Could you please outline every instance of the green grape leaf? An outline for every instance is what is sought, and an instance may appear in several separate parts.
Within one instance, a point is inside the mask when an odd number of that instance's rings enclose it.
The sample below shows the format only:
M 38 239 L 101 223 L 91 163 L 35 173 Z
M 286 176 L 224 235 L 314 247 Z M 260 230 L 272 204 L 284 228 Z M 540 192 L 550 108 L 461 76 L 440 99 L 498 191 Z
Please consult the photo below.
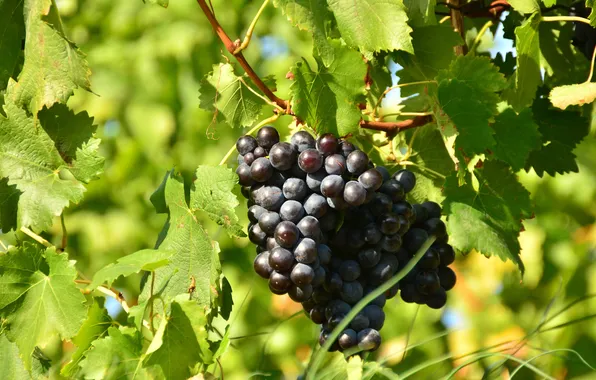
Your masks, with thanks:
M 16 104 L 27 108 L 31 114 L 35 115 L 45 106 L 49 108 L 55 103 L 65 103 L 75 89 L 80 88 L 89 89 L 90 84 L 89 80 L 90 72 L 83 55 L 73 43 L 66 39 L 64 35 L 55 3 L 50 0 L 27 0 L 24 7 L 25 15 L 26 38 L 24 51 L 25 59 L 23 68 L 16 82 L 12 80 L 9 81 L 6 97 Z
M 517 113 L 525 108 L 531 105 L 536 95 L 536 91 L 542 80 L 540 70 L 540 51 L 539 34 L 540 14 L 534 14 L 521 25 L 515 29 L 517 57 L 516 59 L 517 69 L 514 74 L 514 85 L 504 93 L 504 97 Z
M 97 155 L 98 140 L 88 137 L 92 135 L 91 121 L 86 114 L 74 114 L 61 105 L 42 111 L 38 120 L 27 115 L 26 111 L 8 102 L 4 107 L 7 117 L 0 116 L 0 177 L 8 177 L 10 185 L 15 185 L 22 193 L 19 198 L 18 209 L 18 225 L 30 226 L 35 231 L 45 230 L 51 226 L 53 217 L 59 215 L 70 202 L 77 203 L 82 199 L 85 188 L 81 182 L 86 182 L 98 174 L 103 164 L 103 159 Z M 86 135 L 89 140 L 85 141 L 82 135 Z
M 281 9 L 291 23 L 300 29 L 312 32 L 314 47 L 325 66 L 329 66 L 333 62 L 334 56 L 334 48 L 330 44 L 326 30 L 326 25 L 328 21 L 333 19 L 333 15 L 329 10 L 326 3 L 322 1 L 288 0 L 274 0 L 274 5 Z
M 252 124 L 258 119 L 265 101 L 254 93 L 242 76 L 236 76 L 232 65 L 228 63 L 225 64 L 221 63 L 213 66 L 213 71 L 205 76 L 201 81 L 200 88 L 200 107 L 209 111 L 221 113 L 229 125 L 233 127 L 244 127 Z
M 371 52 L 399 50 L 414 54 L 410 34 L 412 30 L 407 23 L 408 19 L 403 0 L 355 0 L 348 3 L 337 0 L 327 0 L 329 7 L 334 13 L 338 28 L 345 42 L 351 47 L 357 48 L 365 52 Z M 374 28 L 369 27 L 374 22 Z
M 534 121 L 532 113 L 530 109 L 525 109 L 518 115 L 512 109 L 508 108 L 496 117 L 492 126 L 495 132 L 494 137 L 496 141 L 496 145 L 491 149 L 494 153 L 495 157 L 511 165 L 512 170 L 516 172 L 524 167 L 531 151 L 539 148 L 541 144 L 540 134 L 538 131 L 538 127 Z
M 450 118 L 458 132 L 457 138 L 455 142 L 455 150 L 461 149 L 467 157 L 471 157 L 477 153 L 482 153 L 486 150 L 494 146 L 493 130 L 489 127 L 489 121 L 493 113 L 491 107 L 485 103 L 485 100 L 481 100 L 485 94 L 481 93 L 464 82 L 457 79 L 444 80 L 439 83 L 438 92 L 438 100 L 442 109 Z M 492 105 L 496 108 L 496 103 Z
M 358 130 L 361 113 L 356 104 L 364 99 L 364 81 L 366 74 L 366 65 L 359 53 L 342 46 L 336 41 L 331 41 L 334 49 L 334 61 L 327 67 L 317 58 L 318 69 L 314 72 L 306 61 L 297 63 L 292 69 L 294 80 L 291 86 L 292 98 L 292 107 L 297 116 L 303 120 L 312 128 L 321 134 L 330 132 L 342 137 Z
M 509 0 L 509 4 L 516 10 L 521 13 L 525 14 L 529 14 L 540 13 L 540 4 L 538 0 Z
M 436 5 L 436 0 L 426 0 L 422 1 L 418 0 L 404 0 L 404 4 L 406 7 L 408 17 L 410 25 L 416 27 L 425 26 L 429 25 L 436 24 L 436 17 L 434 12 Z
M 575 147 L 582 139 L 588 135 L 590 126 L 588 120 L 580 115 L 580 113 L 572 111 L 562 111 L 551 108 L 548 99 L 538 99 L 534 102 L 533 109 L 534 119 L 538 125 L 540 134 L 542 135 L 542 144 L 538 149 L 531 152 L 529 157 L 525 166 L 525 170 L 529 171 L 532 167 L 541 178 L 545 172 L 553 176 L 558 173 L 578 172 L 578 168 L 573 151 Z
M 138 273 L 143 270 L 146 271 L 153 271 L 168 264 L 170 259 L 174 252 L 170 251 L 160 250 L 144 249 L 118 259 L 116 263 L 111 263 L 96 272 L 91 283 L 87 289 L 93 289 L 105 283 L 109 286 L 120 276 L 128 276 L 134 273 Z
M 554 87 L 550 93 L 549 98 L 554 106 L 564 110 L 571 105 L 582 105 L 592 103 L 596 98 L 596 83 L 589 82 L 578 84 Z
M 146 379 L 151 378 L 146 370 L 140 366 L 143 344 L 142 337 L 138 330 L 130 327 L 123 326 L 119 328 L 113 327 L 108 328 L 107 336 L 93 341 L 90 348 L 85 355 L 85 357 L 80 363 L 81 370 L 80 375 L 85 378 L 98 379 L 119 379 L 132 377 Z M 118 366 L 113 364 L 118 362 Z
M 6 379 L 16 379 L 20 380 L 25 379 L 31 379 L 31 376 L 25 367 L 19 353 L 18 346 L 14 343 L 10 342 L 3 332 L 0 336 L 0 363 L 2 363 L 2 377 Z
M 24 243 L 22 247 L 10 249 L 6 254 L 0 256 L 0 267 L 4 269 L 0 281 L 0 313 L 11 327 L 6 333 L 9 339 L 17 344 L 26 368 L 31 369 L 31 357 L 36 346 L 43 346 L 53 337 L 58 336 L 62 339 L 69 339 L 77 333 L 84 320 L 86 312 L 84 305 L 85 299 L 74 282 L 77 276 L 73 261 L 69 261 L 67 253 L 57 253 L 54 247 L 43 251 L 36 245 Z
M 230 168 L 219 166 L 215 167 L 211 166 L 201 165 L 196 170 L 196 180 L 190 201 L 190 205 L 193 211 L 198 210 L 205 212 L 209 218 L 225 228 L 231 236 L 237 236 L 241 237 L 246 236 L 235 212 L 235 208 L 239 205 L 238 201 L 232 190 L 237 183 L 237 176 Z
M 369 83 L 369 93 L 377 100 L 384 92 L 388 87 L 392 86 L 392 77 L 390 72 L 388 68 L 387 57 L 382 55 L 380 55 L 373 60 L 369 61 L 368 75 Z
M 522 219 L 532 216 L 530 197 L 528 192 L 518 181 L 516 177 L 504 163 L 490 160 L 484 162 L 484 167 L 473 171 L 479 183 L 477 190 L 473 187 L 471 173 L 466 173 L 467 179 L 467 184 L 459 187 L 456 173 L 447 178 L 444 189 L 445 199 L 443 205 L 447 218 L 447 226 L 451 245 L 460 250 L 466 252 L 476 250 L 487 256 L 496 255 L 504 261 L 511 260 L 517 265 L 523 275 L 524 267 L 520 257 L 520 248 L 518 237 L 522 227 Z
M 71 359 L 62 369 L 60 373 L 65 376 L 70 377 L 74 377 L 79 369 L 79 364 L 86 354 L 95 340 L 101 338 L 107 334 L 109 328 L 113 323 L 104 306 L 104 298 L 93 298 L 93 302 L 88 310 L 87 317 L 77 334 L 72 340 L 77 347 L 76 351 L 72 355 Z
M 488 57 L 466 55 L 464 56 L 459 56 L 449 65 L 449 69 L 440 72 L 436 79 L 440 82 L 445 79 L 456 79 L 480 91 L 489 92 L 497 92 L 505 89 L 508 84 L 503 74 L 500 73 L 498 67 L 494 65 Z
M 200 306 L 216 310 L 218 306 L 218 298 L 221 292 L 220 280 L 221 266 L 219 259 L 219 247 L 217 242 L 211 241 L 186 201 L 183 178 L 172 172 L 166 183 L 164 192 L 166 204 L 169 210 L 169 217 L 167 234 L 159 247 L 160 250 L 176 252 L 170 257 L 169 264 L 155 271 L 155 289 L 159 290 L 161 298 L 167 301 L 180 294 L 187 293 L 193 277 L 195 281 L 195 289 L 190 296 L 199 303 Z M 146 302 L 150 296 L 150 287 L 145 286 L 139 299 L 139 303 Z M 191 190 L 190 198 L 195 197 L 194 190 Z
M 145 359 L 145 366 L 157 366 L 161 368 L 161 373 L 165 379 L 185 379 L 191 377 L 190 369 L 198 363 L 212 364 L 213 356 L 207 340 L 208 333 L 205 327 L 208 323 L 207 317 L 203 308 L 195 302 L 188 299 L 188 295 L 181 295 L 171 304 L 171 308 L 163 334 L 157 348 Z
M 18 203 L 21 192 L 17 189 L 15 185 L 8 185 L 8 178 L 0 178 L 0 230 L 6 232 L 12 229 L 16 230 L 17 222 Z
M 441 189 L 447 176 L 451 174 L 456 167 L 446 148 L 442 135 L 435 124 L 429 124 L 423 127 L 406 131 L 406 142 L 411 145 L 412 153 L 408 160 L 415 164 L 407 167 L 416 174 L 417 182 L 415 187 L 407 196 L 418 204 L 430 199 L 440 204 L 443 198 Z
M 5 89 L 9 79 L 13 74 L 18 63 L 21 53 L 21 42 L 25 37 L 25 33 L 23 13 L 23 0 L 0 0 L 0 50 L 2 53 L 2 58 L 0 61 L 0 90 Z
M 596 0 L 586 0 L 586 6 L 587 8 L 591 8 L 591 11 L 588 17 L 590 21 L 590 25 L 593 27 L 596 27 Z
M 438 72 L 443 69 L 447 69 L 455 56 L 453 47 L 463 43 L 461 37 L 450 26 L 444 25 L 435 25 L 415 28 L 414 29 L 412 35 L 415 56 L 401 52 L 395 53 L 396 61 L 404 68 L 397 73 L 400 79 L 400 83 L 404 83 L 434 79 Z M 403 94 L 408 95 L 410 94 L 408 87 L 402 88 Z
M 167 8 L 169 5 L 169 0 L 143 0 L 145 3 L 154 4 Z
M 168 213 L 168 209 L 166 204 L 165 195 L 165 188 L 168 180 L 172 172 L 173 171 L 168 171 L 164 176 L 164 177 L 158 188 L 154 191 L 150 197 L 150 200 L 156 210 L 157 213 Z

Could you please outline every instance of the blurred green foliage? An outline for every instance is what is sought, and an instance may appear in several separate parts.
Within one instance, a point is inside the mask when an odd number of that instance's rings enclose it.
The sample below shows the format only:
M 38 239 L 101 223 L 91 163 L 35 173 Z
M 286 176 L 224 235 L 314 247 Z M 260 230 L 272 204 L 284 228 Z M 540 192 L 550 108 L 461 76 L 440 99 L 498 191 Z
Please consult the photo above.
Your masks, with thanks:
M 85 52 L 92 71 L 92 94 L 81 90 L 68 103 L 75 111 L 87 110 L 97 123 L 102 153 L 106 158 L 105 175 L 90 184 L 83 202 L 65 211 L 69 250 L 82 276 L 89 278 L 103 266 L 140 249 L 153 247 L 166 216 L 156 214 L 148 198 L 173 164 L 190 176 L 199 164 L 217 164 L 243 131 L 216 124 L 213 115 L 198 108 L 199 81 L 219 62 L 228 58 L 195 1 L 172 0 L 166 9 L 137 0 L 57 0 L 67 34 Z M 444 312 L 401 303 L 397 298 L 388 303 L 382 349 L 370 356 L 399 374 L 426 363 L 428 367 L 414 374 L 414 378 L 436 379 L 471 358 L 462 356 L 498 343 L 521 340 L 545 319 L 573 300 L 596 292 L 596 130 L 593 126 L 590 137 L 576 148 L 580 169 L 579 173 L 541 179 L 532 173 L 519 173 L 523 183 L 534 195 L 537 217 L 526 222 L 520 240 L 527 271 L 522 283 L 512 263 L 503 263 L 496 258 L 488 259 L 474 252 L 457 257 L 458 283 Z M 318 338 L 318 327 L 312 324 L 288 298 L 271 295 L 266 284 L 251 271 L 254 252 L 247 239 L 231 239 L 215 223 L 204 221 L 209 234 L 220 243 L 224 272 L 232 286 L 235 306 L 231 319 L 232 344 L 221 362 L 226 379 L 245 379 L 258 374 L 272 378 L 295 377 L 302 371 Z M 259 74 L 276 76 L 279 96 L 287 98 L 289 82 L 283 79 L 293 63 L 312 54 L 311 35 L 292 27 L 278 9 L 268 6 L 258 24 L 255 35 L 245 55 Z M 570 347 L 596 366 L 596 324 L 592 318 L 551 331 L 536 333 L 523 345 L 505 344 L 506 353 L 525 360 L 544 351 Z M 261 3 L 236 0 L 216 0 L 212 2 L 219 20 L 231 36 L 242 36 Z M 532 364 L 556 378 L 593 379 L 595 374 L 572 353 L 554 352 L 534 360 Z M 586 299 L 552 319 L 545 327 L 551 327 L 596 314 L 596 299 Z M 488 357 L 459 371 L 457 377 L 477 380 L 503 358 Z M 133 276 L 115 283 L 133 305 L 139 292 L 140 276 Z M 43 353 L 59 362 L 73 352 L 73 346 L 63 346 L 58 342 Z M 57 245 L 61 237 L 60 222 L 45 237 Z M 509 360 L 490 375 L 499 378 L 514 362 Z M 284 116 L 275 123 L 284 132 L 292 119 Z M 534 373 L 525 368 L 518 373 L 520 378 L 534 378 Z M 245 224 L 245 204 L 236 210 Z M 15 236 L 5 234 L 1 239 L 9 244 Z M 426 341 L 410 349 L 404 357 L 404 347 Z M 118 312 L 115 302 L 109 302 L 111 312 Z

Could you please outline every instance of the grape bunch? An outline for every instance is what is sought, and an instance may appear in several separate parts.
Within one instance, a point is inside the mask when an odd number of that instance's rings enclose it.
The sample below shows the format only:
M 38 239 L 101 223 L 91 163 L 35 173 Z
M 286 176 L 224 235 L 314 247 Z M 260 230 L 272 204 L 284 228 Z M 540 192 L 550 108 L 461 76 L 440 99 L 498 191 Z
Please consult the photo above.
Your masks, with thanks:
M 447 266 L 454 261 L 454 251 L 449 244 L 445 224 L 440 220 L 441 207 L 433 202 L 412 205 L 406 201 L 406 196 L 416 185 L 416 176 L 408 170 L 401 170 L 392 175 L 382 166 L 375 166 L 365 153 L 348 141 L 338 139 L 330 133 L 316 139 L 306 131 L 296 132 L 289 142 L 281 142 L 278 131 L 269 125 L 258 130 L 256 138 L 242 135 L 237 141 L 238 161 L 237 173 L 243 196 L 248 199 L 249 240 L 257 246 L 254 267 L 256 273 L 267 280 L 272 294 L 289 294 L 292 300 L 301 303 L 306 313 L 313 322 L 321 325 L 320 344 L 324 344 L 330 333 L 362 298 L 389 279 L 405 266 L 431 234 L 436 236 L 436 241 L 414 268 L 402 281 L 367 305 L 349 324 L 329 349 L 342 351 L 356 348 L 361 351 L 373 351 L 381 345 L 380 330 L 385 322 L 384 304 L 400 292 L 403 301 L 425 304 L 432 308 L 441 308 L 446 303 L 446 292 L 455 285 L 455 273 Z

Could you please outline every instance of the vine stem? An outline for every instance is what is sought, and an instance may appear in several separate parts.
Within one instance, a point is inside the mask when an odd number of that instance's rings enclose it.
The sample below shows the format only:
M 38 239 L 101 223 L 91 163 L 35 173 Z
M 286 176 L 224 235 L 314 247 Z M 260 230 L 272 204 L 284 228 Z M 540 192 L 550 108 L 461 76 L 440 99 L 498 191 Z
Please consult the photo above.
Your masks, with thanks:
M 52 247 L 53 245 L 48 241 L 37 234 L 28 228 L 23 226 L 19 230 L 24 233 L 39 243 L 43 245 L 48 248 Z
M 395 133 L 401 131 L 425 125 L 433 121 L 433 117 L 430 115 L 426 115 L 424 116 L 417 116 L 411 119 L 406 120 L 402 121 L 393 122 L 373 121 L 368 121 L 362 120 L 359 125 L 363 128 L 391 133 Z
M 556 22 L 561 21 L 566 22 L 564 21 L 573 22 L 581 22 L 586 24 L 591 25 L 590 21 L 589 19 L 577 16 L 542 16 L 542 21 L 549 22 Z
M 275 121 L 279 118 L 280 114 L 274 114 L 274 115 L 268 118 L 263 120 L 252 128 L 247 132 L 246 131 L 246 135 L 250 135 L 256 131 L 261 127 L 266 124 L 271 123 Z M 219 166 L 225 165 L 230 156 L 232 155 L 236 148 L 235 144 L 234 144 L 222 159 L 219 164 Z
M 65 223 L 64 213 L 62 213 L 60 219 L 61 217 L 62 236 L 61 243 L 61 247 L 60 249 L 62 252 L 66 250 L 68 234 Z
M 218 36 L 224 44 L 229 53 L 233 55 L 250 78 L 255 85 L 272 101 L 280 107 L 284 109 L 288 109 L 288 102 L 276 96 L 267 86 L 256 73 L 244 57 L 241 51 L 236 53 L 237 44 L 233 42 L 221 26 L 212 11 L 204 0 L 197 0 L 197 2 Z
M 596 50 L 595 48 L 592 57 L 590 66 L 590 70 L 588 78 L 586 81 L 586 83 L 588 83 L 592 81 L 594 71 L 594 67 L 596 55 Z
M 269 2 L 269 0 L 265 0 L 258 11 L 250 25 L 245 35 L 245 37 L 243 41 L 240 45 L 233 53 L 234 55 L 239 53 L 243 50 L 247 48 L 250 42 L 253 33 L 259 18 Z
M 434 242 L 437 238 L 434 236 L 430 236 L 419 249 L 413 257 L 409 261 L 406 266 L 393 277 L 361 299 L 333 330 L 321 348 L 316 353 L 313 358 L 309 369 L 307 369 L 306 378 L 308 380 L 314 379 L 315 375 L 331 345 L 336 341 L 340 334 L 364 307 L 396 284 L 410 272 Z
M 460 9 L 465 2 L 461 0 L 448 0 L 448 4 L 453 5 L 450 9 L 451 17 L 451 24 L 454 31 L 458 33 L 461 37 L 464 45 L 458 45 L 454 47 L 455 55 L 465 55 L 467 52 L 467 46 L 465 42 L 465 31 L 464 24 L 463 15 Z

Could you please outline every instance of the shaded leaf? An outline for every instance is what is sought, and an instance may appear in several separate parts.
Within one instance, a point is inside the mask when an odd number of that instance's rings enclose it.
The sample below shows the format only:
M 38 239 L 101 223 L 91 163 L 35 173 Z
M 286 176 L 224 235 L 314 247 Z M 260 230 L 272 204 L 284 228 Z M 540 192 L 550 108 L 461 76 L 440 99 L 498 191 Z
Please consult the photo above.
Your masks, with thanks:
M 523 168 L 531 151 L 539 148 L 541 144 L 540 134 L 538 131 L 538 127 L 534 121 L 532 113 L 530 109 L 525 109 L 518 115 L 511 109 L 506 109 L 496 117 L 492 126 L 495 132 L 494 137 L 497 143 L 492 149 L 494 156 L 511 165 L 512 171 L 517 171 Z
M 444 79 L 457 79 L 471 87 L 483 92 L 497 92 L 506 88 L 507 84 L 505 77 L 499 71 L 498 67 L 491 62 L 490 58 L 481 56 L 466 55 L 464 56 L 458 56 L 457 59 L 453 60 L 446 71 L 442 71 L 437 77 L 437 81 L 441 81 Z
M 487 256 L 496 255 L 504 261 L 511 260 L 518 266 L 523 275 L 524 268 L 520 256 L 520 246 L 518 240 L 519 233 L 522 228 L 522 219 L 530 217 L 532 213 L 529 193 L 518 181 L 516 177 L 504 163 L 489 160 L 484 162 L 484 167 L 473 171 L 479 183 L 477 192 L 472 185 L 471 173 L 467 173 L 467 184 L 463 186 L 458 186 L 458 179 L 455 173 L 446 180 L 444 189 L 445 199 L 443 207 L 447 215 L 447 224 L 450 240 L 450 244 L 461 251 L 468 252 L 474 249 Z
M 436 0 L 404 0 L 404 4 L 408 15 L 409 23 L 412 26 L 417 27 L 429 25 L 436 24 L 436 17 L 434 12 L 436 4 Z
M 118 259 L 116 263 L 111 263 L 96 272 L 91 283 L 87 289 L 93 289 L 105 283 L 109 286 L 120 276 L 128 276 L 134 273 L 138 273 L 143 270 L 146 271 L 153 271 L 168 264 L 170 259 L 174 253 L 173 251 L 144 249 Z
M 9 341 L 4 333 L 0 335 L 0 363 L 2 363 L 2 376 L 6 379 L 31 379 L 31 376 L 25 367 L 23 362 L 19 354 L 18 348 L 16 344 Z
M 582 105 L 592 103 L 596 98 L 596 83 L 589 82 L 578 84 L 554 87 L 550 93 L 549 98 L 554 106 L 564 110 L 571 105 Z
M 414 53 L 410 35 L 412 30 L 407 23 L 408 19 L 405 7 L 402 0 L 355 0 L 348 3 L 337 0 L 327 0 L 328 5 L 333 12 L 340 32 L 345 42 L 351 47 L 357 48 L 365 52 L 372 52 L 398 50 Z M 374 23 L 374 28 L 369 27 Z
M 540 13 L 540 2 L 537 0 L 509 0 L 509 4 L 516 10 L 521 13 L 527 14 Z
M 74 282 L 77 276 L 73 261 L 69 261 L 66 253 L 57 253 L 53 247 L 43 251 L 36 245 L 26 243 L 20 248 L 12 248 L 5 254 L 0 256 L 0 267 L 4 268 L 0 281 L 0 312 L 11 327 L 6 333 L 10 340 L 16 342 L 26 368 L 31 369 L 31 356 L 36 346 L 43 346 L 57 335 L 62 339 L 68 339 L 77 334 L 86 314 L 84 303 L 85 299 Z
M 320 59 L 317 59 L 318 68 L 314 71 L 306 61 L 297 63 L 292 69 L 294 80 L 291 87 L 292 97 L 292 105 L 294 112 L 312 128 L 321 134 L 330 132 L 340 136 L 344 136 L 355 131 L 359 128 L 358 124 L 361 118 L 361 113 L 356 104 L 364 99 L 364 80 L 366 73 L 366 65 L 359 53 L 340 45 L 339 42 L 333 41 L 332 45 L 334 49 L 334 59 L 328 68 L 324 66 Z
M 238 181 L 237 176 L 230 168 L 220 166 L 214 167 L 213 166 L 201 165 L 196 170 L 196 180 L 191 194 L 190 205 L 193 210 L 199 210 L 207 214 L 209 218 L 225 228 L 231 236 L 237 236 L 241 237 L 246 236 L 235 212 L 235 208 L 240 204 L 232 191 Z
M 17 189 L 15 185 L 8 185 L 8 178 L 0 178 L 0 230 L 7 232 L 12 229 L 16 229 L 17 223 L 18 202 L 21 192 Z
M 5 89 L 9 79 L 13 74 L 18 63 L 21 53 L 21 42 L 25 37 L 25 33 L 23 13 L 23 0 L 0 0 L 0 50 L 2 53 L 2 58 L 0 61 L 0 90 Z

